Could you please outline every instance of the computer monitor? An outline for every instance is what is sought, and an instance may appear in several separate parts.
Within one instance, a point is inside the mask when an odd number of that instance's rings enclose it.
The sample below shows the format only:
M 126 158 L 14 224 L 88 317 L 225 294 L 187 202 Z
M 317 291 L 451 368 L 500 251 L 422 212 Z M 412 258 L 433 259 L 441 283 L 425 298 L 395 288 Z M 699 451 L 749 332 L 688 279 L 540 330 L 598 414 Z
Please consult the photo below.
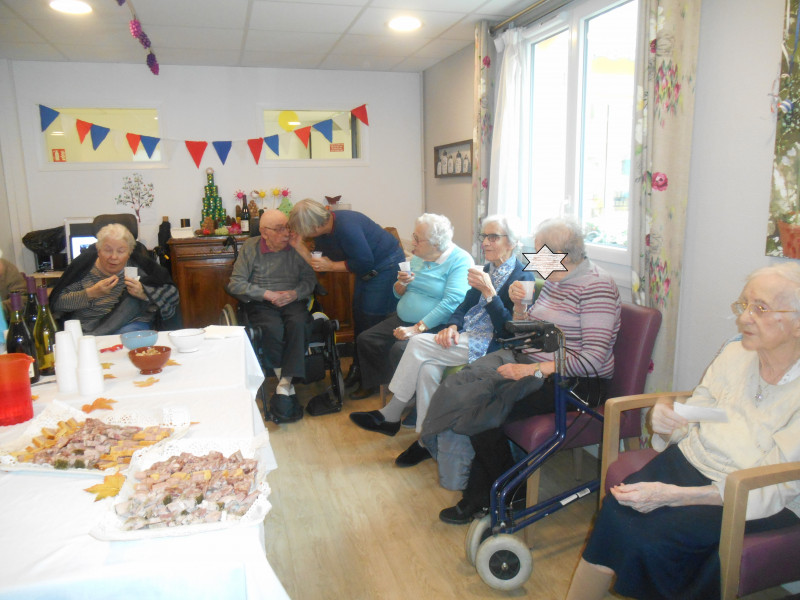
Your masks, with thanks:
M 94 219 L 89 217 L 78 217 L 74 218 L 66 218 L 64 221 L 67 261 L 70 262 L 79 255 L 84 250 L 96 242 L 94 227 L 93 223 Z

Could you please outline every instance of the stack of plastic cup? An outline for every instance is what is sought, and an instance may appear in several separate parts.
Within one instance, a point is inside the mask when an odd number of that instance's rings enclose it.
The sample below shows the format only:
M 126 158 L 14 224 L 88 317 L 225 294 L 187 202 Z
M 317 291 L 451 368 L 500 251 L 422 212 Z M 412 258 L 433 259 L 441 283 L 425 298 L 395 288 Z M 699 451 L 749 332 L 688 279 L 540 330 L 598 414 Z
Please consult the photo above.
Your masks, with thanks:
M 69 320 L 64 322 L 64 331 L 69 332 L 71 335 L 75 349 L 77 350 L 78 346 L 78 341 L 83 335 L 81 324 L 79 320 Z
M 98 352 L 95 337 L 90 335 L 81 337 L 78 342 L 78 358 L 77 375 L 78 387 L 80 395 L 85 396 L 95 395 L 103 392 L 104 388 L 104 380 Z
M 68 331 L 56 332 L 56 342 L 54 351 L 55 359 L 56 381 L 60 392 L 65 393 L 76 393 L 78 390 L 77 371 L 78 361 L 76 348 L 72 338 L 72 334 Z

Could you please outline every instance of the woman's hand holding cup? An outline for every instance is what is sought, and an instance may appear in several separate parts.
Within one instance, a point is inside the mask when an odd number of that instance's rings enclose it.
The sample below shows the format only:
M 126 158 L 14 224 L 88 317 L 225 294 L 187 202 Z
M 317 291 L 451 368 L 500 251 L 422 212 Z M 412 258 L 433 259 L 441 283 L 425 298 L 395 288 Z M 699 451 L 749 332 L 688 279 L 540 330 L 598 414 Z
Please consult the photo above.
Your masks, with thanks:
M 398 274 L 397 279 L 402 285 L 406 286 L 410 284 L 414 280 L 415 276 L 413 272 L 409 271 L 399 271 Z

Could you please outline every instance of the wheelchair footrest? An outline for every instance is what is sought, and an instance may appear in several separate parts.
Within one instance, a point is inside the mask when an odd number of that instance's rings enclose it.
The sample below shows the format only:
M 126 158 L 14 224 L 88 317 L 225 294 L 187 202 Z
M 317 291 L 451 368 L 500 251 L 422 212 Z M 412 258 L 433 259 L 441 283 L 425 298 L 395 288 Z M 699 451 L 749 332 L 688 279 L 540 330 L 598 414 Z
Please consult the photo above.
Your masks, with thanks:
M 330 390 L 326 390 L 325 392 L 313 397 L 308 403 L 305 410 L 312 416 L 318 416 L 335 413 L 341 411 L 342 405 L 330 392 Z

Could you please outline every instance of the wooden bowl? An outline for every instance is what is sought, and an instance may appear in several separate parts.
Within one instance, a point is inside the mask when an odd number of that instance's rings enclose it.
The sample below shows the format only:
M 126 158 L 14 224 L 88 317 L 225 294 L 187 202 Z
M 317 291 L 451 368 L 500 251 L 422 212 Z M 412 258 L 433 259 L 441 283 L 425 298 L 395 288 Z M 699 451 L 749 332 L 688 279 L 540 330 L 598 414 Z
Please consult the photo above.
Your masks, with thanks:
M 159 373 L 170 358 L 171 348 L 167 346 L 148 346 L 134 350 L 130 350 L 128 354 L 131 361 L 140 371 L 141 375 L 149 375 Z

